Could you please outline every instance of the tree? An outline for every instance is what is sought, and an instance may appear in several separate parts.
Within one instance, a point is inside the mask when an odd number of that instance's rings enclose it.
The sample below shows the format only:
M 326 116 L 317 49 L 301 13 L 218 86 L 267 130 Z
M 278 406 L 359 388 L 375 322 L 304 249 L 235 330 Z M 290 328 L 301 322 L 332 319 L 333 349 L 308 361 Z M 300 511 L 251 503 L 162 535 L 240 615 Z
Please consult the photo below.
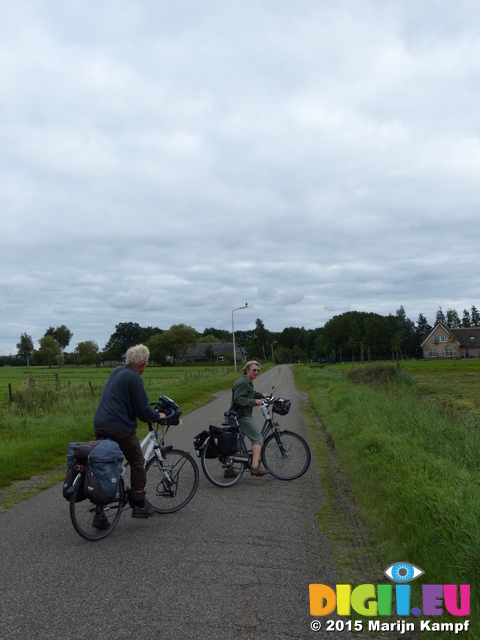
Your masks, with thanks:
M 454 309 L 447 309 L 446 316 L 446 321 L 448 326 L 452 328 L 459 328 L 461 325 L 460 319 L 456 310 Z
M 480 313 L 475 306 L 471 306 L 471 324 L 476 327 L 480 326 Z
M 70 342 L 74 334 L 64 325 L 57 327 L 58 328 L 49 327 L 45 333 L 45 336 L 51 336 L 57 341 L 61 348 L 62 352 L 63 352 Z
M 429 324 L 426 318 L 420 312 L 417 322 L 415 330 L 416 334 L 417 350 L 421 348 L 421 343 L 433 329 Z
M 420 313 L 417 320 L 416 331 L 418 338 L 422 339 L 429 333 L 432 331 L 432 327 L 429 324 L 425 316 Z
M 168 353 L 167 336 L 167 332 L 163 331 L 154 335 L 145 343 L 148 348 L 150 352 L 150 359 L 155 362 L 160 364 L 164 362 L 167 356 L 171 354 Z
M 402 306 L 396 311 L 396 320 L 397 328 L 400 338 L 400 345 L 397 353 L 405 355 L 414 355 L 418 347 L 418 341 L 414 322 L 407 317 L 404 307 Z
M 442 323 L 444 323 L 446 319 L 441 307 L 439 307 L 436 313 L 435 324 Z
M 216 342 L 225 342 L 232 341 L 232 335 L 231 331 L 224 330 L 212 328 L 205 328 L 203 334 L 199 336 L 199 342 L 206 342 L 211 340 L 204 339 L 211 336 L 214 337 Z
M 215 358 L 215 353 L 212 346 L 211 347 L 211 343 L 209 343 L 205 349 L 204 355 L 206 360 L 209 361 L 213 361 Z
M 197 339 L 197 333 L 194 328 L 183 324 L 174 325 L 168 330 L 154 336 L 147 341 L 147 345 L 151 352 L 153 359 L 158 362 L 162 362 L 167 356 L 171 356 L 175 362 L 180 355 L 186 352 L 189 346 L 195 346 Z
M 197 343 L 218 343 L 223 341 L 219 339 L 219 338 L 212 334 L 201 334 L 197 339 Z
M 57 340 L 50 335 L 46 335 L 39 340 L 39 349 L 33 352 L 33 357 L 35 364 L 42 365 L 47 365 L 58 364 L 58 358 L 61 354 L 61 347 Z
M 94 364 L 98 362 L 99 358 L 99 347 L 95 341 L 90 340 L 78 343 L 75 349 L 74 355 L 76 363 L 85 365 Z
M 258 318 L 256 319 L 254 334 L 251 339 L 247 342 L 246 347 L 249 359 L 255 358 L 260 359 L 267 360 L 266 351 L 272 343 L 271 333 L 266 329 L 262 320 Z
M 472 326 L 471 323 L 470 313 L 468 309 L 464 308 L 463 313 L 463 315 L 461 325 L 462 327 L 467 328 Z
M 25 332 L 20 337 L 20 342 L 16 344 L 17 348 L 18 354 L 26 358 L 27 363 L 27 367 L 29 367 L 29 360 L 34 350 L 33 339 Z
M 104 349 L 104 357 L 112 359 L 116 359 L 120 360 L 123 354 L 131 347 L 137 344 L 145 343 L 155 335 L 162 332 L 161 329 L 153 327 L 142 327 L 137 323 L 128 322 L 117 324 L 114 332 L 111 336 Z
M 277 364 L 286 364 L 292 362 L 292 354 L 289 348 L 282 346 L 278 346 L 274 351 L 274 359 Z

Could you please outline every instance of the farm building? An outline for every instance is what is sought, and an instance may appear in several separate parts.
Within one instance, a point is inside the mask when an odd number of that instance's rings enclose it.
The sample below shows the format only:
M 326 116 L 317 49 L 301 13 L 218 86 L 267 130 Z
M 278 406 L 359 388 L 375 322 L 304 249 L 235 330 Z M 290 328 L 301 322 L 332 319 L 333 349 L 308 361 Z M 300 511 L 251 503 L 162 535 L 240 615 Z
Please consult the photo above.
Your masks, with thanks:
M 421 345 L 425 359 L 455 358 L 460 359 L 476 358 L 480 357 L 480 327 L 458 328 L 451 328 L 444 323 L 439 322 L 423 341 Z

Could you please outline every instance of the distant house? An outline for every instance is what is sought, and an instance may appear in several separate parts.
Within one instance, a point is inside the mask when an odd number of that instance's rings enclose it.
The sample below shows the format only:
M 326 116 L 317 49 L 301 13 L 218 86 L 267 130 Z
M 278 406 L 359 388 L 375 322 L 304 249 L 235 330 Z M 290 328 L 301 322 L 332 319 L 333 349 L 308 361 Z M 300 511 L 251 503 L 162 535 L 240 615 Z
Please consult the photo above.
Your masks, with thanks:
M 208 361 L 215 360 L 213 361 L 221 362 L 229 359 L 233 359 L 233 342 L 208 342 L 206 343 L 197 343 L 194 347 L 190 347 L 185 354 L 183 354 L 177 358 L 177 362 Z M 236 344 L 236 357 L 237 361 L 245 361 L 246 355 L 244 349 L 240 346 Z
M 423 341 L 421 345 L 425 359 L 433 359 L 454 358 L 459 359 L 480 358 L 480 327 L 462 328 L 451 328 L 445 323 L 439 322 Z

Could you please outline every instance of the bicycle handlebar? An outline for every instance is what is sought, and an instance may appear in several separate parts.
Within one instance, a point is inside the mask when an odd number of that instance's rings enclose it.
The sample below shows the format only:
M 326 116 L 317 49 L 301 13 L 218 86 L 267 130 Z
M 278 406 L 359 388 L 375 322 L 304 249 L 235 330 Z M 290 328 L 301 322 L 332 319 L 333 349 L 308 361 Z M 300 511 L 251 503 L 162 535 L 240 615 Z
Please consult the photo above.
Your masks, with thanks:
M 165 417 L 158 420 L 159 424 L 168 424 L 168 421 L 175 416 L 176 410 L 172 407 L 168 412 L 163 409 L 161 409 L 161 404 L 157 402 L 153 402 L 149 404 L 154 407 L 158 412 L 159 413 L 165 413 Z

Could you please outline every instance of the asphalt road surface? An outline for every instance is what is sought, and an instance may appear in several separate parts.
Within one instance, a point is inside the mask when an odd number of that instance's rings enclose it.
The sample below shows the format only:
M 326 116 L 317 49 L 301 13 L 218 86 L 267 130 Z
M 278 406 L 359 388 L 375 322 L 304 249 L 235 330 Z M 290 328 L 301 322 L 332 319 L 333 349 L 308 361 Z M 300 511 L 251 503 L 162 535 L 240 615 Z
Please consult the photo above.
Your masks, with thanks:
M 322 491 L 314 460 L 304 477 L 287 483 L 271 477 L 252 477 L 247 471 L 236 486 L 218 489 L 205 478 L 198 459 L 200 482 L 196 495 L 185 508 L 174 514 L 158 515 L 148 520 L 132 520 L 130 509 L 124 512 L 114 532 L 101 542 L 87 542 L 76 534 L 69 517 L 69 508 L 58 485 L 0 515 L 0 588 L 1 598 L 0 639 L 5 640 L 54 640 L 193 639 L 209 640 L 314 638 L 320 636 L 348 638 L 348 633 L 315 634 L 310 628 L 309 583 L 334 584 L 338 582 L 329 542 L 322 535 L 314 513 L 322 507 Z M 194 454 L 193 437 L 210 424 L 220 424 L 232 394 L 223 390 L 206 406 L 184 417 L 182 425 L 170 429 L 167 440 Z M 309 440 L 298 394 L 289 367 L 280 365 L 259 376 L 255 383 L 256 390 L 268 393 L 275 384 L 277 394 L 293 400 L 289 415 L 279 419 L 283 427 L 297 432 Z M 259 408 L 253 412 L 260 425 L 263 419 Z

